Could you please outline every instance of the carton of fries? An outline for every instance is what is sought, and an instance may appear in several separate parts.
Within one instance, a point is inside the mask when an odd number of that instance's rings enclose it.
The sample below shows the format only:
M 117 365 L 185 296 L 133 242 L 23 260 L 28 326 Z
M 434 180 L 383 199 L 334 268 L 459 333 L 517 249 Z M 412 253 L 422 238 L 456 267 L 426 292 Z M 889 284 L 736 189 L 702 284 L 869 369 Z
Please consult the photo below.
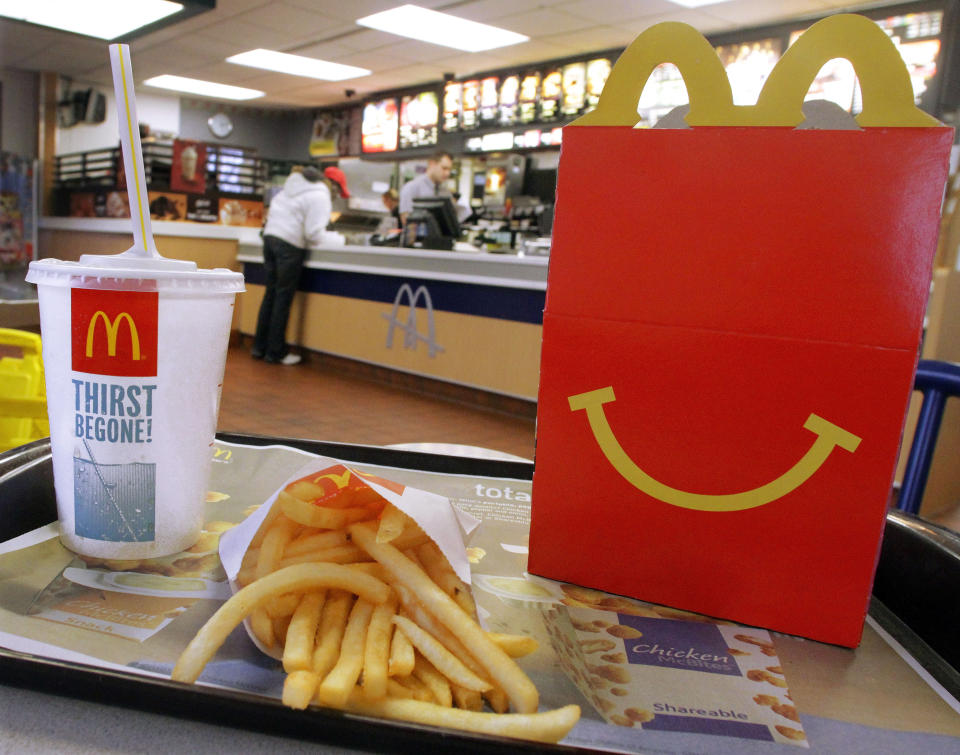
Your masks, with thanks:
M 175 681 L 194 682 L 228 636 L 242 621 L 258 649 L 282 662 L 286 676 L 282 700 L 296 710 L 318 705 L 381 717 L 500 735 L 554 742 L 561 740 L 580 717 L 576 704 L 539 714 L 537 689 L 513 658 L 534 649 L 511 636 L 487 632 L 480 626 L 470 586 L 470 569 L 463 538 L 480 522 L 454 508 L 446 498 L 363 472 L 322 456 L 301 469 L 244 522 L 221 539 L 220 555 L 234 594 L 201 629 L 182 654 L 171 675 Z

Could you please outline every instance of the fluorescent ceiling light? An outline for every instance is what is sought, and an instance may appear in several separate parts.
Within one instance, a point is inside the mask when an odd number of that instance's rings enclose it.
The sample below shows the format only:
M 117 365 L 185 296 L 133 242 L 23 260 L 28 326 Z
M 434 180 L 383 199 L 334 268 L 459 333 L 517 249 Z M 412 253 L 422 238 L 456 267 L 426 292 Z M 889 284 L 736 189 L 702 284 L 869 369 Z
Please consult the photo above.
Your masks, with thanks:
M 528 41 L 530 37 L 503 29 L 408 4 L 358 19 L 356 23 L 360 25 L 394 34 L 470 52 L 492 49 Z
M 183 10 L 181 3 L 164 0 L 140 0 L 136 3 L 129 0 L 18 0 L 0 0 L 0 16 L 67 31 L 108 40 L 118 37 Z
M 313 58 L 290 54 L 264 49 L 257 49 L 227 57 L 227 62 L 300 76 L 332 81 L 338 81 L 370 75 L 371 71 L 364 68 L 335 63 Z
M 145 80 L 144 84 L 150 86 L 199 95 L 226 99 L 241 100 L 252 99 L 266 95 L 263 91 L 239 87 L 172 75 L 161 75 Z
M 669 0 L 674 3 L 688 8 L 695 8 L 708 5 L 715 4 L 722 2 L 726 2 L 729 0 Z

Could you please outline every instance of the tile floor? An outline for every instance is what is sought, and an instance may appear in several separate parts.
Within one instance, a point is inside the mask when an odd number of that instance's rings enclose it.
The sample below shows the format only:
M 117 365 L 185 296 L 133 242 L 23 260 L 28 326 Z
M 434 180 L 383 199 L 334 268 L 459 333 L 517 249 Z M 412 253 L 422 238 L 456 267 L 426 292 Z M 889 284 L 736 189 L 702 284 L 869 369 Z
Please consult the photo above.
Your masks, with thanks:
M 349 374 L 315 354 L 294 368 L 267 364 L 252 359 L 246 346 L 234 345 L 229 350 L 220 411 L 219 429 L 223 431 L 375 445 L 403 443 L 438 442 L 479 446 L 533 459 L 535 423 L 531 418 L 471 406 L 457 401 Z M 960 510 L 959 506 L 938 515 L 934 521 L 960 532 Z
M 347 374 L 325 362 L 321 355 L 312 355 L 299 365 L 291 367 L 267 364 L 252 359 L 247 348 L 235 344 L 229 350 L 220 410 L 219 429 L 225 431 L 375 445 L 402 443 L 437 442 L 480 446 L 532 459 L 534 451 L 534 419 L 483 409 L 409 389 Z

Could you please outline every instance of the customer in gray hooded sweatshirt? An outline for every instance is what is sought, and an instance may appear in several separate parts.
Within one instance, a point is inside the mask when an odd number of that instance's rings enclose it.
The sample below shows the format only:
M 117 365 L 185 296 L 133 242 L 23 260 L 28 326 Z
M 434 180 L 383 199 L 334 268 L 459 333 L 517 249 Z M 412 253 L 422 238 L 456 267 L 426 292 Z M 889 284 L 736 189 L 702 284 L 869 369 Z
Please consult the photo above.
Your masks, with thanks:
M 310 166 L 301 169 L 295 168 L 285 181 L 282 191 L 271 200 L 264 230 L 264 265 L 266 276 L 265 291 L 259 312 L 251 356 L 272 363 L 295 365 L 301 361 L 300 355 L 289 352 L 285 336 L 292 301 L 297 289 L 302 267 L 309 250 L 321 247 L 330 218 L 332 205 L 330 181 L 336 182 L 343 197 L 350 197 L 343 172 L 336 168 L 328 168 L 324 177 L 317 168 Z

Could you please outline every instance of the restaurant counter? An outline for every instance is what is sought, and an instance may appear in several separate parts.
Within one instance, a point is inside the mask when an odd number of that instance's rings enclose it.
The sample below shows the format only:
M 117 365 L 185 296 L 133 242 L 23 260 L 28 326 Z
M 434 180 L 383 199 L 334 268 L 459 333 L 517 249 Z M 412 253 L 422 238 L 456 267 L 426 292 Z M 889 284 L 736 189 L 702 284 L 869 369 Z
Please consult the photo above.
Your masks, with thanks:
M 195 261 L 202 268 L 224 267 L 236 270 L 236 260 L 239 244 L 259 240 L 259 227 L 229 226 L 218 224 L 152 220 L 152 227 L 158 248 L 164 256 Z M 106 218 L 41 217 L 39 221 L 38 249 L 41 257 L 76 260 L 83 254 L 94 253 L 114 254 L 124 251 L 132 245 L 132 228 L 130 219 Z
M 288 324 L 287 341 L 304 348 L 516 398 L 535 401 L 537 395 L 541 333 L 547 274 L 547 258 L 475 252 L 437 251 L 391 247 L 328 246 L 312 253 L 305 266 Z M 241 244 L 237 260 L 242 264 L 247 290 L 238 303 L 240 332 L 252 336 L 266 281 L 260 239 Z

